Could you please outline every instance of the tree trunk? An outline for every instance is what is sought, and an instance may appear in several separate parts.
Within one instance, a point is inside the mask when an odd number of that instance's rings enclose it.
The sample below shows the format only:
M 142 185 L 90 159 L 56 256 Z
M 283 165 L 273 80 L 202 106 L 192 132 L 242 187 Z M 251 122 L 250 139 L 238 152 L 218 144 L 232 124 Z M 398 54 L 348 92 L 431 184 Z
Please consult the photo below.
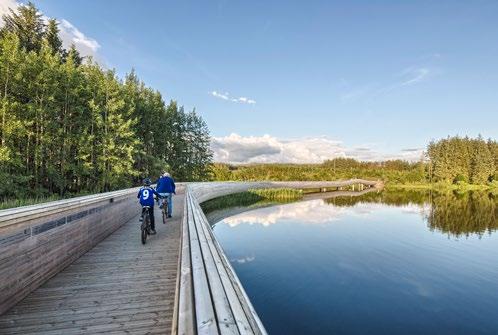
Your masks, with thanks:
M 1 146 L 3 147 L 5 144 L 5 131 L 6 113 L 7 95 L 8 91 L 9 75 L 9 66 L 7 66 L 6 73 L 6 77 L 4 87 L 4 97 L 3 95 L 4 100 L 4 104 L 2 107 L 2 129 Z

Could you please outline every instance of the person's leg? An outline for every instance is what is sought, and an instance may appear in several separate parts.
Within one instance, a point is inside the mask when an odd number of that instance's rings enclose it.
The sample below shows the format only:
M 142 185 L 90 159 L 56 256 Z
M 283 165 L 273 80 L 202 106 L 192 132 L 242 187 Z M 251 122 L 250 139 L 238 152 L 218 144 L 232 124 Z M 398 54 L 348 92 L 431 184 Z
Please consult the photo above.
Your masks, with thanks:
M 141 223 L 143 220 L 143 218 L 145 213 L 145 209 L 143 206 L 142 209 L 141 214 L 139 220 Z
M 171 192 L 168 196 L 168 216 L 171 217 L 172 215 L 172 198 L 173 194 Z
M 155 224 L 154 211 L 154 207 L 150 207 L 149 209 L 150 223 L 151 230 L 155 230 Z

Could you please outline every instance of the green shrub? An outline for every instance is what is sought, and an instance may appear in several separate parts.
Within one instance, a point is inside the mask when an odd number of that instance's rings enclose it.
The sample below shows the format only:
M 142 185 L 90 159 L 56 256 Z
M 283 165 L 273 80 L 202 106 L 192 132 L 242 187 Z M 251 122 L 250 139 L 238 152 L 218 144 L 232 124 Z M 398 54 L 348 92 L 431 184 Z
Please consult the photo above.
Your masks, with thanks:
M 468 181 L 466 177 L 460 174 L 458 175 L 454 178 L 453 183 L 456 184 L 468 183 Z
M 242 192 L 216 198 L 205 202 L 201 204 L 202 210 L 206 213 L 221 209 L 239 206 L 243 206 L 246 207 L 259 202 L 273 202 L 280 203 L 300 200 L 303 196 L 302 190 L 281 188 L 279 189 L 251 189 L 246 192 Z
M 285 188 L 281 188 L 277 189 L 254 189 L 247 191 L 250 193 L 255 194 L 261 197 L 266 200 L 287 201 L 292 201 L 301 199 L 303 196 L 303 191 L 301 190 Z

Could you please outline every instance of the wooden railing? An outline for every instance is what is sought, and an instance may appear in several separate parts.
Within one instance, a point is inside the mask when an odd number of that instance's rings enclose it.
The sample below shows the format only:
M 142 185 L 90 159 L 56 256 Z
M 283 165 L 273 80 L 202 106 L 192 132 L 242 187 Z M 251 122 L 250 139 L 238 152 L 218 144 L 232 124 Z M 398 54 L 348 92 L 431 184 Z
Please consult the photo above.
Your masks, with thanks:
M 0 314 L 2 314 L 54 275 L 70 264 L 126 222 L 139 213 L 139 208 L 136 197 L 137 189 L 123 190 L 30 206 L 22 207 L 0 211 Z

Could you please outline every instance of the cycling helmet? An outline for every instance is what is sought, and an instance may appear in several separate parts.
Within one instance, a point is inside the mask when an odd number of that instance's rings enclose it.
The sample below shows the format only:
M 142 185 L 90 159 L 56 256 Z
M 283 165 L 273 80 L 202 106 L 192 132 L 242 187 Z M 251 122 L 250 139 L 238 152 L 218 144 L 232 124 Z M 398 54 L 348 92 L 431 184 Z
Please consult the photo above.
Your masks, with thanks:
M 145 186 L 149 186 L 151 185 L 151 181 L 150 178 L 145 178 L 143 181 L 143 185 Z

